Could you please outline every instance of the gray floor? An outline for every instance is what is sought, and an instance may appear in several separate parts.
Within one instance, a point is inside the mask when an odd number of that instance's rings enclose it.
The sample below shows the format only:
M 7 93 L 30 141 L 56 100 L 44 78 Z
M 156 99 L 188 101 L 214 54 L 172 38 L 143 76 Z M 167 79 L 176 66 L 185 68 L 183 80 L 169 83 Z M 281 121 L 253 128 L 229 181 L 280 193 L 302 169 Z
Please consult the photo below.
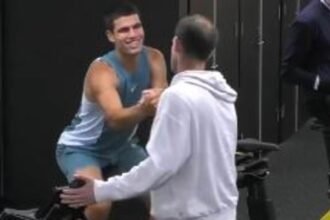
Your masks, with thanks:
M 327 165 L 323 140 L 320 132 L 311 130 L 309 126 L 310 122 L 307 122 L 301 129 L 285 142 L 281 144 L 281 151 L 275 153 L 270 157 L 271 163 L 271 174 L 268 180 L 268 185 L 269 193 L 274 202 L 276 209 L 277 220 L 319 220 L 330 208 L 330 200 L 326 197 L 327 185 Z M 241 200 L 239 206 L 238 220 L 248 220 L 245 201 L 245 189 L 241 193 Z

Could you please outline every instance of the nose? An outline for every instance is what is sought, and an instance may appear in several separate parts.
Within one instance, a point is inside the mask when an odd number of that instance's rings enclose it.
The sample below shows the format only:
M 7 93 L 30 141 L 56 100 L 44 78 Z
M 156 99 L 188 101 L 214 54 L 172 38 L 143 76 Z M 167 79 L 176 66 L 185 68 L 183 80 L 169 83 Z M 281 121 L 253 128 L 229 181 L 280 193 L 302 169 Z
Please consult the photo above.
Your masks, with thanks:
M 137 34 L 138 32 L 139 31 L 134 28 L 130 28 L 129 31 L 128 36 L 131 37 L 135 37 Z

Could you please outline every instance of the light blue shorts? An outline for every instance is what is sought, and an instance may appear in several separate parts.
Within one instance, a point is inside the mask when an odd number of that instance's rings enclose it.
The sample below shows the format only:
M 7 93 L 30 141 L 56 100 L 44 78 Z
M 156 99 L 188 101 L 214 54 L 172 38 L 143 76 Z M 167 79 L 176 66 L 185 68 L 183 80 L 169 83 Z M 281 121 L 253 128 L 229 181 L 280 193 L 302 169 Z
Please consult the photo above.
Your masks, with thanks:
M 114 174 L 117 174 L 129 171 L 132 167 L 138 164 L 148 156 L 145 149 L 138 145 L 129 143 L 122 147 L 118 151 L 111 153 L 107 153 L 106 156 L 104 152 L 97 154 L 88 150 L 78 149 L 74 146 L 58 145 L 56 151 L 56 159 L 59 166 L 61 170 L 66 177 L 68 181 L 72 181 L 74 175 L 76 171 L 85 167 L 90 166 L 94 166 L 98 167 L 102 170 L 104 179 Z

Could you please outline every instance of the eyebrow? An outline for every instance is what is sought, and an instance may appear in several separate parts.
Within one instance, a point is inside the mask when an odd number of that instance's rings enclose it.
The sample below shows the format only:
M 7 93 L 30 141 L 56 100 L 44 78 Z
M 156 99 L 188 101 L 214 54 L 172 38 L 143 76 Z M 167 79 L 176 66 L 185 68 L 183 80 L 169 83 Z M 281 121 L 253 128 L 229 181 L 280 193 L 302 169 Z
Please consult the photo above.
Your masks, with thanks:
M 124 32 L 128 31 L 131 27 L 135 29 L 136 28 L 138 28 L 142 26 L 142 23 L 141 22 L 137 22 L 132 25 L 130 26 L 125 26 L 121 28 L 120 28 L 116 31 L 120 32 Z

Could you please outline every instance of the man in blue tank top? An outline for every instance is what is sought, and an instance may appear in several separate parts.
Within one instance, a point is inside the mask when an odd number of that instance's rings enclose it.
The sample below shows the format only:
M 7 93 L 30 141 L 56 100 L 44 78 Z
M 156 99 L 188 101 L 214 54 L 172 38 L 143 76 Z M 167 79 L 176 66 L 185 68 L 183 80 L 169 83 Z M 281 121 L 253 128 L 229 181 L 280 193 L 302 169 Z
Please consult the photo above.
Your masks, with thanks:
M 60 168 L 70 182 L 75 174 L 82 174 L 95 179 L 105 179 L 104 168 L 115 167 L 121 172 L 127 171 L 132 167 L 147 157 L 145 150 L 133 142 L 138 123 L 155 113 L 155 109 L 161 92 L 167 86 L 166 75 L 166 66 L 162 53 L 156 49 L 144 46 L 144 32 L 137 8 L 132 4 L 124 3 L 105 15 L 106 35 L 109 41 L 113 43 L 115 49 L 96 59 L 91 63 L 85 77 L 80 108 L 69 126 L 65 128 L 59 138 L 56 153 L 57 162 Z M 109 201 L 86 207 L 85 214 L 89 220 L 102 220 L 107 218 L 111 205 Z

